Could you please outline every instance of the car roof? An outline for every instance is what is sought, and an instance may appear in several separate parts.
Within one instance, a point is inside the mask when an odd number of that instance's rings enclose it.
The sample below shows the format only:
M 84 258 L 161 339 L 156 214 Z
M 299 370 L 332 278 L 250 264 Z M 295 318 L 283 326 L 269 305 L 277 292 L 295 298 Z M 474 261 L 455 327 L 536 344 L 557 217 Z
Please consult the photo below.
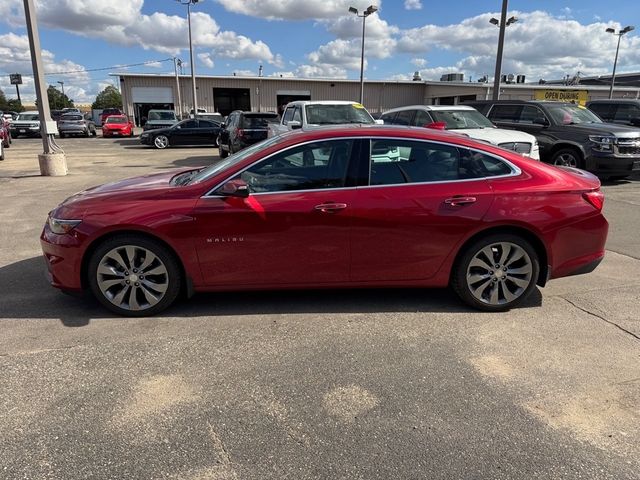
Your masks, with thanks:
M 32 111 L 25 111 L 18 113 L 21 114 L 39 114 L 39 111 L 35 110 L 30 110 Z
M 287 105 L 351 105 L 358 104 L 358 102 L 351 101 L 335 100 L 319 100 L 315 101 L 309 100 L 299 100 L 293 101 L 288 103 Z
M 640 104 L 640 99 L 595 99 L 597 100 L 592 100 L 586 103 L 588 104 L 586 105 L 595 103 L 610 104 L 631 103 L 636 104 Z
M 476 109 L 471 106 L 467 105 L 414 105 L 408 106 L 395 108 L 387 111 L 383 113 L 383 115 L 391 113 L 409 110 L 441 111 L 449 111 L 453 110 L 462 111 L 476 111 Z

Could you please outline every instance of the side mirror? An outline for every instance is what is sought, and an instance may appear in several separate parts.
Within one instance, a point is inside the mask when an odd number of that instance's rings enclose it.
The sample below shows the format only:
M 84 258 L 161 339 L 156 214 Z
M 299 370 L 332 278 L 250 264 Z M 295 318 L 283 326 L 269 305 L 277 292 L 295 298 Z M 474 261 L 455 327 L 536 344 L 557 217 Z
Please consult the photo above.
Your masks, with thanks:
M 439 130 L 446 130 L 446 122 L 431 122 L 433 123 L 425 124 L 422 126 L 425 128 L 429 128 Z
M 245 181 L 241 179 L 235 179 L 227 181 L 215 192 L 224 196 L 246 198 L 250 195 L 249 187 Z
M 288 121 L 286 124 L 287 126 L 293 130 L 296 129 L 301 129 L 302 125 L 301 126 L 301 122 L 297 121 Z
M 376 119 L 375 122 L 375 124 L 380 125 L 384 125 L 384 120 L 380 119 Z
M 548 126 L 549 124 L 548 120 L 544 117 L 537 117 L 533 119 L 533 124 L 538 125 L 544 126 Z

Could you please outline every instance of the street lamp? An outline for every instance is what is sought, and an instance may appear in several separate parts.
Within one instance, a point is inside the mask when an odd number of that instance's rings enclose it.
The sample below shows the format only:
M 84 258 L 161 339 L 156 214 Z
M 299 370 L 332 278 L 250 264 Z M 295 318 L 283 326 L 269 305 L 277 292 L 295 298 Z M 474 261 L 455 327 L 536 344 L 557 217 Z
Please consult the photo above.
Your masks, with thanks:
M 616 34 L 615 29 L 611 28 L 607 28 L 605 32 L 611 33 L 618 36 L 617 46 L 616 50 L 614 63 L 612 76 L 609 95 L 609 99 L 612 99 L 613 91 L 615 80 L 616 69 L 618 57 L 620 42 L 622 36 L 627 33 L 635 29 L 636 28 L 630 25 L 625 27 Z
M 494 25 L 500 27 L 495 73 L 492 100 L 499 100 L 500 88 L 500 82 L 502 58 L 503 54 L 504 39 L 506 26 L 508 26 L 514 23 L 518 20 L 514 15 L 507 20 L 506 18 L 508 5 L 508 0 L 503 0 L 501 15 L 501 19 L 499 22 L 497 18 L 492 18 L 488 21 Z
M 196 118 L 198 110 L 197 105 L 196 86 L 195 73 L 195 69 L 193 55 L 192 33 L 191 24 L 190 12 L 191 6 L 197 4 L 200 0 L 176 0 L 181 4 L 187 6 L 188 29 L 189 37 L 190 61 L 191 72 L 192 86 L 193 104 L 194 118 Z
M 370 5 L 369 7 L 360 14 L 357 8 L 351 7 L 350 6 L 348 11 L 363 19 L 362 36 L 361 62 L 360 75 L 360 103 L 363 104 L 364 86 L 364 79 L 363 75 L 364 71 L 364 61 L 365 39 L 365 30 L 366 18 L 370 15 L 378 10 L 378 7 L 374 5 Z

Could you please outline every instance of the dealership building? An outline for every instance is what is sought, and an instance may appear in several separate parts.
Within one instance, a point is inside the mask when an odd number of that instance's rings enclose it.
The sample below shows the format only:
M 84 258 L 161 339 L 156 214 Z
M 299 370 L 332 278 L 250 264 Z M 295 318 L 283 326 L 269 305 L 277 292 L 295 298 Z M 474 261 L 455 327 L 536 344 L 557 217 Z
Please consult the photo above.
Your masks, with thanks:
M 232 110 L 281 112 L 283 105 L 294 100 L 359 100 L 360 86 L 359 80 L 274 77 L 196 76 L 197 106 L 209 112 L 218 112 L 227 116 Z M 461 75 L 450 75 L 451 81 L 424 81 L 366 80 L 364 88 L 364 105 L 371 113 L 381 113 L 395 107 L 419 104 L 428 105 L 453 105 L 472 100 L 491 99 L 493 92 L 493 83 L 462 81 Z M 113 73 L 119 80 L 125 114 L 134 117 L 138 126 L 151 109 L 174 109 L 186 115 L 193 106 L 191 77 L 184 75 L 180 76 L 151 74 Z M 588 100 L 608 98 L 609 88 L 606 81 L 610 77 L 598 77 L 597 81 L 591 82 L 586 78 L 581 79 L 580 85 L 566 85 L 560 81 L 541 84 L 506 82 L 500 84 L 500 99 L 564 100 L 583 104 Z M 638 74 L 623 74 L 616 78 L 614 98 L 640 98 L 640 85 L 622 79 Z M 624 81 L 618 86 L 618 77 Z

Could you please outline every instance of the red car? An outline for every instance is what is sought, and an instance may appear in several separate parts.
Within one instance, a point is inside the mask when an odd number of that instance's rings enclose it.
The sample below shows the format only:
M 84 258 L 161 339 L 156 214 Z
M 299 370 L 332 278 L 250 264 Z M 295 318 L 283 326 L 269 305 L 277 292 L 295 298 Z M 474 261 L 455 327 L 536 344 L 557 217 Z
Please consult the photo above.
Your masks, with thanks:
M 12 142 L 10 127 L 10 123 L 6 121 L 0 116 L 0 140 L 2 143 L 4 148 L 9 148 Z
M 134 123 L 125 115 L 115 115 L 107 117 L 102 126 L 103 137 L 123 136 L 134 137 Z
M 481 310 L 502 311 L 520 304 L 537 285 L 544 286 L 548 279 L 591 272 L 604 257 L 608 224 L 601 212 L 604 199 L 598 179 L 585 171 L 547 165 L 506 150 L 446 132 L 390 126 L 360 126 L 298 131 L 265 140 L 206 168 L 165 172 L 107 184 L 76 194 L 51 211 L 40 239 L 53 286 L 70 291 L 89 289 L 104 306 L 119 314 L 133 316 L 152 315 L 171 305 L 179 294 L 205 291 L 353 287 L 444 287 L 450 285 L 466 303 Z

